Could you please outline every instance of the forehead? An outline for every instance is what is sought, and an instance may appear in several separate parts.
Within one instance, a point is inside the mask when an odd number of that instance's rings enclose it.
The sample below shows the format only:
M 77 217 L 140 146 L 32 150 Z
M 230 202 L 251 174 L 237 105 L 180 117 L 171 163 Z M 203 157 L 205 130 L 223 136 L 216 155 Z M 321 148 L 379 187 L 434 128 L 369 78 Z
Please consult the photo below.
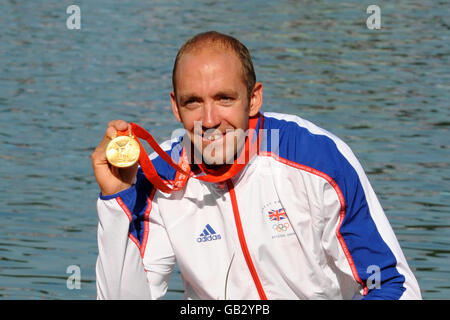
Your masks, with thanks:
M 208 83 L 230 81 L 244 82 L 242 63 L 241 62 L 234 51 L 230 49 L 221 47 L 202 47 L 200 48 L 192 49 L 184 53 L 179 60 L 176 72 L 176 76 L 177 88 L 181 89 L 185 86 L 199 84 L 203 81 L 208 81 Z

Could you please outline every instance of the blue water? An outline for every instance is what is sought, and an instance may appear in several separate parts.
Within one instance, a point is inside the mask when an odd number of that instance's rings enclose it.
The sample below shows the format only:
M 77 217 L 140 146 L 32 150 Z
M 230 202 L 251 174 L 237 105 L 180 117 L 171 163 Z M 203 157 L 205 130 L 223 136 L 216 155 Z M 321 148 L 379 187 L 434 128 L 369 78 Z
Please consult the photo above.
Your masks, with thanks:
M 170 110 L 171 68 L 178 48 L 189 37 L 199 32 L 213 29 L 236 36 L 248 46 L 253 56 L 258 79 L 265 85 L 263 110 L 296 114 L 314 122 L 339 136 L 349 144 L 361 162 L 382 204 L 426 299 L 447 299 L 450 295 L 450 166 L 449 162 L 450 92 L 449 1 L 378 1 L 381 11 L 381 30 L 369 30 L 366 26 L 368 2 L 354 1 L 159 1 L 137 0 L 55 1 L 26 1 L 2 0 L 0 16 L 0 296 L 4 299 L 95 299 L 96 219 L 95 203 L 99 191 L 93 176 L 89 156 L 102 137 L 107 123 L 114 118 L 133 121 L 148 129 L 161 142 L 170 137 L 172 130 L 179 127 Z M 81 30 L 68 30 L 66 8 L 73 3 L 81 7 Z M 66 286 L 67 266 L 77 265 L 81 272 L 81 288 L 71 290 Z M 172 278 L 167 299 L 182 299 L 182 284 L 177 270 Z

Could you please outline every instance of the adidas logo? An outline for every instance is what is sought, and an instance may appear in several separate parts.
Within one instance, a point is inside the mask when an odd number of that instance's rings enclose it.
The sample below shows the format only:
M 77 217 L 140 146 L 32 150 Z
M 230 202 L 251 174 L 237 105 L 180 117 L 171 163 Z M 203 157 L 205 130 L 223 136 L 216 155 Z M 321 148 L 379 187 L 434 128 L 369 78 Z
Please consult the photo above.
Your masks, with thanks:
M 213 228 L 208 224 L 207 224 L 202 232 L 197 239 L 197 242 L 203 242 L 215 240 L 220 240 L 221 238 L 220 234 L 217 234 Z

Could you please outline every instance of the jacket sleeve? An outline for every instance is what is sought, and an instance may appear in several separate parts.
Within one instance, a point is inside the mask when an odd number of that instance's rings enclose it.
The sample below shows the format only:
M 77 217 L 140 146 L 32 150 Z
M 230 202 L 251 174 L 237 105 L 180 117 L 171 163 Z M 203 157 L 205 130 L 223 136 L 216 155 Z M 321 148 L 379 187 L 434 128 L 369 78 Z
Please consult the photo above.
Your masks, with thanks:
M 157 204 L 154 198 L 156 191 L 148 182 L 144 182 L 138 175 L 137 183 L 130 188 L 114 195 L 108 196 L 100 196 L 97 202 L 97 208 L 99 220 L 98 229 L 98 256 L 96 266 L 97 299 L 157 299 L 163 297 L 167 290 L 167 284 L 175 262 L 175 258 L 163 225 L 159 223 L 158 218 L 154 219 L 158 214 Z M 164 259 L 160 257 L 164 254 Z
M 339 146 L 340 152 L 335 159 L 337 164 L 335 172 L 326 185 L 324 193 L 324 208 L 325 226 L 322 240 L 322 244 L 330 258 L 333 269 L 337 271 L 342 288 L 357 288 L 353 298 L 372 299 L 421 299 L 421 294 L 417 281 L 410 269 L 391 226 L 361 166 L 347 145 L 342 142 Z

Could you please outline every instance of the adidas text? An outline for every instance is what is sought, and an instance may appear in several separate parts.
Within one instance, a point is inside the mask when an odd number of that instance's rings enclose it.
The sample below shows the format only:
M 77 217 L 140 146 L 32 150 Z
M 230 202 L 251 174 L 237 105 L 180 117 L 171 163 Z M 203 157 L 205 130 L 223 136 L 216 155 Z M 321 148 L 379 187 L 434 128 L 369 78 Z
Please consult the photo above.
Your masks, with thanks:
M 219 235 L 210 235 L 206 236 L 200 237 L 197 238 L 197 242 L 203 242 L 215 240 L 220 240 L 221 238 L 221 236 Z

